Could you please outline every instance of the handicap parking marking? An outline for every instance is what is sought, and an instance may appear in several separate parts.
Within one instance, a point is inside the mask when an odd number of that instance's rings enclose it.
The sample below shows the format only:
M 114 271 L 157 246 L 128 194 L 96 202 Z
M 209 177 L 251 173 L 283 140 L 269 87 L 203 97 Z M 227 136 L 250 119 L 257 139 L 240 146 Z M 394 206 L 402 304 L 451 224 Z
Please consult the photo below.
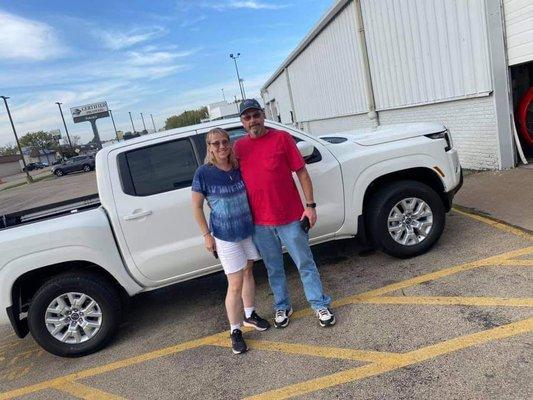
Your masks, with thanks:
M 370 363 L 365 365 L 280 388 L 250 397 L 254 399 L 273 398 L 287 398 L 319 390 L 395 370 L 459 350 L 489 342 L 533 331 L 533 318 L 463 336 L 404 353 L 379 352 L 361 349 L 343 349 L 331 347 L 319 347 L 293 343 L 272 342 L 260 340 L 248 340 L 251 349 L 281 352 L 296 355 L 310 355 L 328 358 L 350 359 Z M 330 305 L 334 308 L 364 303 L 385 304 L 397 304 L 436 305 L 451 306 L 456 305 L 506 307 L 533 307 L 533 299 L 527 298 L 467 297 L 449 297 L 383 296 L 392 292 L 470 270 L 484 267 L 499 266 L 507 268 L 533 266 L 531 258 L 517 258 L 533 255 L 533 245 L 483 259 L 458 265 L 422 275 L 335 301 Z M 6 400 L 48 389 L 55 389 L 82 399 L 120 399 L 120 397 L 77 382 L 79 380 L 114 371 L 162 357 L 205 346 L 217 346 L 228 347 L 226 331 L 216 334 L 182 343 L 67 375 L 9 391 L 0 394 L 0 400 Z M 295 319 L 313 315 L 312 309 L 298 310 L 291 317 Z M 508 231 L 531 239 L 533 236 L 522 231 Z
M 398 369 L 467 348 L 518 335 L 533 331 L 533 318 L 531 318 L 498 327 L 445 341 L 402 354 L 397 358 L 388 361 L 372 363 L 362 366 L 302 382 L 245 398 L 245 400 L 284 399 L 318 391 L 324 389 L 393 371 Z

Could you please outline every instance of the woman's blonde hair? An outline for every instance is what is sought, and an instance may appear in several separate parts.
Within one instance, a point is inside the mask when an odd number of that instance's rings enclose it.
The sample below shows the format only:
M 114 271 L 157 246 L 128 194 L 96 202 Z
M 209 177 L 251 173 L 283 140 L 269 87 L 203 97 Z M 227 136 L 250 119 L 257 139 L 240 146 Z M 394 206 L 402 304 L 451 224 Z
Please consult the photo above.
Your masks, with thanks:
M 216 163 L 216 159 L 213 153 L 210 149 L 210 143 L 212 136 L 219 135 L 223 136 L 225 138 L 230 142 L 230 139 L 229 133 L 225 130 L 221 128 L 214 128 L 209 131 L 206 136 L 206 155 L 204 163 L 206 164 L 215 165 Z M 232 147 L 231 142 L 229 145 L 230 151 L 230 155 L 229 153 L 228 160 L 234 169 L 238 167 L 238 162 L 236 158 L 235 154 L 233 150 L 233 145 Z

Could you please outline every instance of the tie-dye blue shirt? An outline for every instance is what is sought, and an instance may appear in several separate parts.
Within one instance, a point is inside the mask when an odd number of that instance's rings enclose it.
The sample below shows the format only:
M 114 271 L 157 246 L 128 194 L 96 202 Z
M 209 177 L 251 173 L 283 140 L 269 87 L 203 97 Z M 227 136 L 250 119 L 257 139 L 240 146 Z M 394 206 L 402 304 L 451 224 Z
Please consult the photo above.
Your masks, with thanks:
M 227 172 L 220 169 L 212 165 L 202 165 L 196 171 L 192 184 L 192 190 L 203 194 L 206 198 L 211 209 L 210 218 L 210 229 L 215 237 L 221 240 L 232 242 L 240 241 L 250 236 L 253 232 L 253 223 L 245 188 L 239 169 L 233 169 Z

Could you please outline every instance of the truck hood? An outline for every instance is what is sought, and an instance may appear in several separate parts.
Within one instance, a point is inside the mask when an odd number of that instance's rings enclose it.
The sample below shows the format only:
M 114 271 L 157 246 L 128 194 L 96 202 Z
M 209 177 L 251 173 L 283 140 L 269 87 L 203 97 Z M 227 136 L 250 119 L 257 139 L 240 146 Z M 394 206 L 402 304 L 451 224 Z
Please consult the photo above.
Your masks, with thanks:
M 436 123 L 407 123 L 405 124 L 383 125 L 377 128 L 367 128 L 357 129 L 326 135 L 319 135 L 320 138 L 334 144 L 333 138 L 345 139 L 364 146 L 370 146 L 426 135 L 445 131 L 446 129 L 443 125 Z

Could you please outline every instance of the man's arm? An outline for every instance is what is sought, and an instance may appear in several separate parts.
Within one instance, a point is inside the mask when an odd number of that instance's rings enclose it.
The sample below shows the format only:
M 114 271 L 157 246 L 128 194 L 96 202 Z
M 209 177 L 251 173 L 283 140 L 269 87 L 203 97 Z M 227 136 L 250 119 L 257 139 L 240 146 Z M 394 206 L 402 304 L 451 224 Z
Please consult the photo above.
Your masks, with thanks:
M 314 199 L 312 182 L 309 174 L 305 166 L 297 171 L 295 171 L 303 191 L 306 203 L 314 203 Z M 301 217 L 301 221 L 306 215 L 309 219 L 311 228 L 315 225 L 317 219 L 316 208 L 306 207 Z

